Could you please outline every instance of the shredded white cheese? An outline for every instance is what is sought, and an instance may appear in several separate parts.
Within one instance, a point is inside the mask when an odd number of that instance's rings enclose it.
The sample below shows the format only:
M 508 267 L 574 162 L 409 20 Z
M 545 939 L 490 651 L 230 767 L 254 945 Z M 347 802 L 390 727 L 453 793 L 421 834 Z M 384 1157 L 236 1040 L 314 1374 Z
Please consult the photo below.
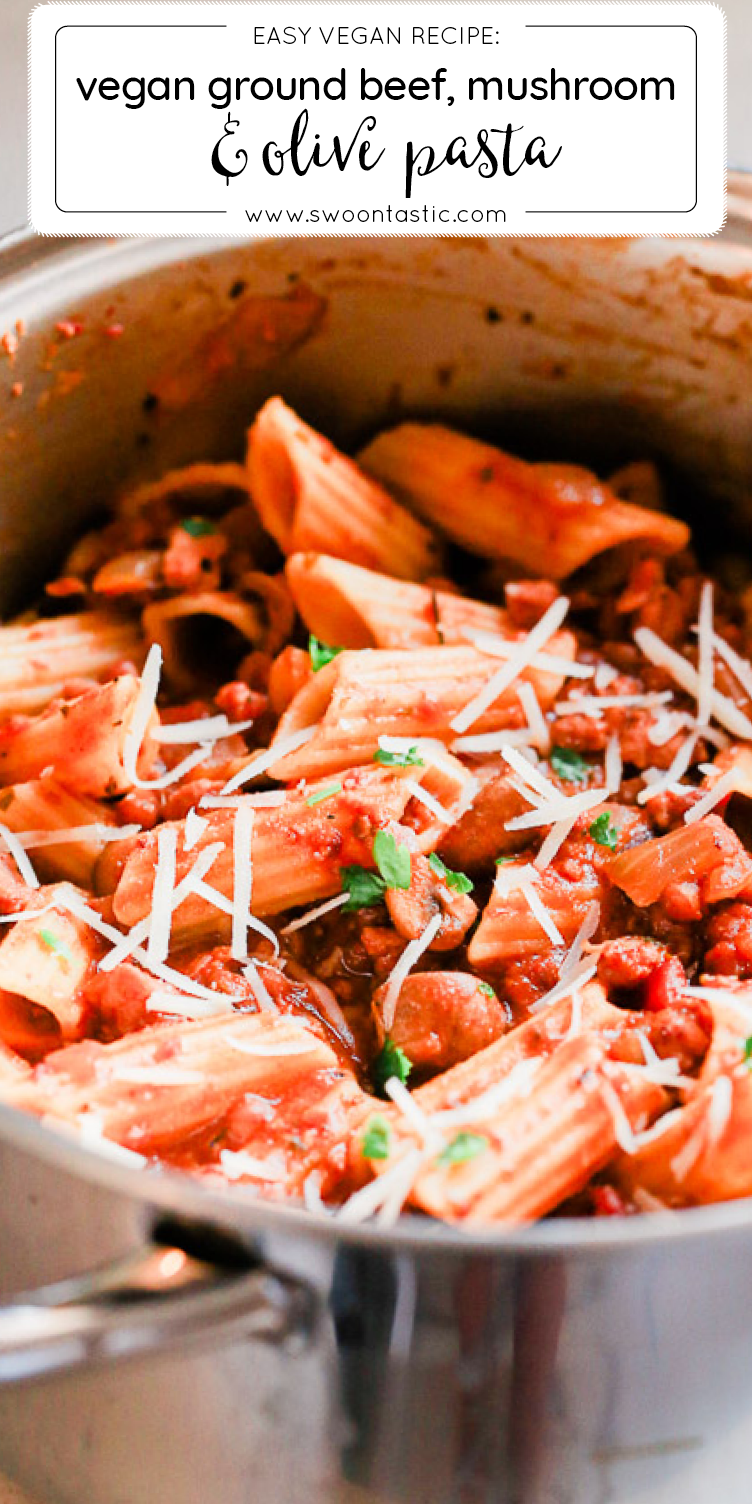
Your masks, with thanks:
M 634 640 L 645 657 L 656 666 L 664 668 L 681 688 L 697 699 L 699 694 L 699 676 L 697 671 L 682 654 L 673 649 L 648 627 L 641 627 L 634 632 Z M 732 700 L 713 689 L 711 700 L 712 714 L 717 721 L 735 736 L 743 740 L 752 740 L 752 722 Z
M 533 916 L 553 945 L 557 947 L 564 945 L 564 940 L 550 912 L 546 907 L 530 878 L 526 878 L 519 884 L 520 888 Z
M 281 931 L 281 935 L 288 935 L 314 922 L 328 913 L 333 911 L 345 904 L 349 897 L 349 893 L 342 893 L 310 910 L 289 923 Z
M 690 767 L 697 743 L 699 732 L 694 729 L 679 747 L 669 768 L 658 779 L 650 781 L 647 787 L 641 790 L 637 797 L 638 804 L 642 805 L 647 803 L 659 795 L 672 790 L 680 781 L 683 775 Z
M 287 1175 L 287 1168 L 281 1155 L 270 1155 L 268 1159 L 262 1160 L 254 1157 L 245 1151 L 234 1151 L 223 1149 L 220 1154 L 221 1169 L 229 1180 L 238 1180 L 246 1177 L 270 1183 L 283 1181 Z
M 535 655 L 558 629 L 566 616 L 569 606 L 569 599 L 562 596 L 555 600 L 523 641 L 514 645 L 514 653 L 503 667 L 492 676 L 483 687 L 453 719 L 451 728 L 460 734 L 466 732 L 473 723 L 482 716 L 499 697 L 530 665 Z
M 252 855 L 252 840 L 254 816 L 253 809 L 245 805 L 237 808 L 234 819 L 233 850 L 233 884 L 231 954 L 233 959 L 243 961 L 248 958 L 248 932 L 253 878 Z
M 209 822 L 198 814 L 195 808 L 191 808 L 186 817 L 183 829 L 183 846 L 185 851 L 191 851 L 209 827 Z
M 119 827 L 106 825 L 100 822 L 95 822 L 87 825 L 64 827 L 46 830 L 31 830 L 14 832 L 15 839 L 26 850 L 57 845 L 93 842 L 106 843 L 129 839 L 138 834 L 142 828 L 140 824 L 130 824 Z
M 430 945 L 441 928 L 442 918 L 441 914 L 434 914 L 422 934 L 408 944 L 389 975 L 381 1009 L 383 1027 L 386 1034 L 390 1031 L 393 1023 L 400 991 L 409 973 Z
M 456 817 L 448 810 L 429 792 L 413 780 L 409 779 L 405 781 L 405 786 L 409 791 L 412 797 L 422 804 L 439 820 L 444 824 L 452 824 Z
M 530 746 L 532 742 L 532 736 L 529 729 L 483 733 L 455 738 L 450 744 L 450 752 L 466 755 L 482 755 L 500 752 L 505 745 L 520 748 Z
M 702 585 L 697 627 L 698 639 L 698 660 L 697 725 L 702 726 L 709 724 L 711 716 L 714 685 L 713 644 L 714 628 L 713 597 L 713 584 L 706 580 Z
M 593 667 L 562 656 L 539 652 L 531 661 L 529 666 L 544 672 L 584 679 L 592 677 L 594 673 Z M 481 651 L 493 656 L 509 659 L 514 657 L 518 643 L 489 632 L 481 631 L 464 630 L 462 635 Z
M 531 735 L 532 744 L 543 753 L 549 752 L 550 744 L 550 733 L 533 685 L 527 681 L 522 681 L 515 688 L 526 718 Z
M 115 1062 L 110 1073 L 111 1079 L 137 1085 L 174 1087 L 201 1084 L 206 1082 L 202 1072 L 169 1064 L 119 1065 Z
M 230 737 L 252 727 L 254 723 L 253 719 L 236 723 L 230 723 L 225 714 L 181 723 L 160 724 L 155 734 L 155 740 L 162 744 L 179 745 L 198 742 L 208 744 Z
M 609 740 L 606 750 L 604 768 L 604 778 L 606 790 L 611 794 L 617 794 L 620 789 L 623 776 L 623 766 L 618 735 L 614 734 Z
M 576 990 L 583 987 L 596 976 L 597 965 L 585 959 L 565 981 L 560 981 L 530 1007 L 530 1013 L 537 1013 L 561 999 L 569 996 Z
M 18 836 L 11 832 L 4 824 L 0 824 L 0 835 L 15 863 L 22 881 L 30 888 L 36 889 L 40 887 L 40 882 Z
M 261 1011 L 267 1013 L 278 1014 L 279 1010 L 264 983 L 259 973 L 257 963 L 250 961 L 243 969 L 243 976 L 248 983 Z
M 611 1115 L 616 1143 L 626 1154 L 633 1154 L 635 1149 L 635 1136 L 628 1116 L 617 1092 L 611 1083 L 601 1074 L 598 1083 L 602 1099 Z
M 701 799 L 686 812 L 684 817 L 685 823 L 690 824 L 699 820 L 709 813 L 734 790 L 736 782 L 736 771 L 733 767 L 718 778 L 714 785 L 705 793 Z
M 300 730 L 276 742 L 254 758 L 241 769 L 225 784 L 220 792 L 222 797 L 232 794 L 245 783 L 267 771 L 280 761 L 307 743 L 315 735 L 318 728 L 314 725 Z
M 534 860 L 534 865 L 537 871 L 544 871 L 550 864 L 571 832 L 579 816 L 575 814 L 555 821 L 551 826 Z
M 163 825 L 157 831 L 157 859 L 151 901 L 151 910 L 147 949 L 147 954 L 151 962 L 161 962 L 166 960 L 169 950 L 172 916 L 171 898 L 176 886 L 177 830 L 175 826 Z
M 245 804 L 252 808 L 275 808 L 284 806 L 291 799 L 291 793 L 285 790 L 273 790 L 256 794 L 236 796 L 210 795 L 203 795 L 198 803 L 201 808 L 232 809 L 240 808 Z
M 652 709 L 670 702 L 673 697 L 672 691 L 638 693 L 619 696 L 586 696 L 556 702 L 553 708 L 554 714 L 559 717 L 581 714 L 591 718 L 597 718 L 604 711 L 610 709 L 620 709 L 639 708 Z

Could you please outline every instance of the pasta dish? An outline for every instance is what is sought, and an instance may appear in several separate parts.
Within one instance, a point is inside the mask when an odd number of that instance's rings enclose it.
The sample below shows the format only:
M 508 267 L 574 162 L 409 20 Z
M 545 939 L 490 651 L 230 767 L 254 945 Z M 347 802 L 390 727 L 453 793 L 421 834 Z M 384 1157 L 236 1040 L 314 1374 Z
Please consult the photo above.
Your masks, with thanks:
M 163 1166 L 352 1223 L 372 1218 L 387 1226 L 407 1210 L 470 1228 L 553 1216 L 630 1215 L 752 1195 L 752 591 L 700 571 L 685 524 L 665 510 L 661 479 L 652 463 L 635 462 L 604 480 L 577 465 L 528 462 L 438 424 L 406 422 L 380 434 L 351 460 L 274 397 L 253 420 L 245 463 L 192 465 L 118 496 L 104 525 L 80 538 L 36 609 L 0 630 L 0 1099 L 146 1172 Z

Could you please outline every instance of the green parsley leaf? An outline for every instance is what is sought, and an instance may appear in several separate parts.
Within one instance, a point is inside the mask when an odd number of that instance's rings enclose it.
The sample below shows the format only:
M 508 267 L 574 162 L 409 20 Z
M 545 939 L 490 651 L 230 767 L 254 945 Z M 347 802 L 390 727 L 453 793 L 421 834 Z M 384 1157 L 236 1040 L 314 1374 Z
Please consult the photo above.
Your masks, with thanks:
M 485 1136 L 461 1130 L 437 1158 L 437 1164 L 447 1166 L 465 1163 L 487 1150 L 489 1146 L 489 1141 Z
M 341 880 L 342 892 L 349 892 L 349 898 L 343 906 L 343 912 L 350 912 L 376 904 L 382 901 L 387 886 L 382 877 L 356 864 L 341 868 Z
M 417 747 L 412 747 L 403 752 L 390 752 L 380 748 L 373 754 L 373 760 L 384 766 L 424 766 L 424 759 L 418 755 Z
M 368 1120 L 362 1140 L 362 1157 L 373 1160 L 384 1160 L 388 1158 L 390 1153 L 391 1131 L 390 1126 L 386 1119 L 376 1114 Z
M 40 939 L 48 949 L 68 962 L 72 962 L 73 958 L 69 948 L 56 936 L 54 932 L 47 928 L 41 928 L 38 933 Z
M 428 863 L 437 875 L 443 878 L 449 888 L 459 894 L 466 894 L 472 892 L 474 883 L 463 873 L 447 868 L 435 852 L 428 856 Z
M 596 843 L 611 850 L 615 850 L 618 843 L 619 833 L 618 829 L 612 821 L 609 812 L 604 812 L 593 821 L 589 828 L 589 834 Z
M 199 538 L 214 534 L 216 531 L 214 524 L 207 519 L 200 517 L 192 517 L 183 519 L 180 525 L 192 538 Z
M 752 1066 L 752 1035 L 745 1040 L 744 1045 L 743 1059 L 750 1069 Z
M 553 747 L 550 759 L 551 768 L 561 780 L 567 782 L 583 782 L 589 775 L 589 764 L 579 753 L 569 747 Z
M 309 636 L 309 652 L 313 671 L 317 672 L 330 662 L 344 650 L 339 647 L 334 647 L 323 644 L 312 632 Z
M 308 807 L 313 807 L 323 801 L 337 794 L 342 792 L 342 783 L 338 781 L 314 793 L 307 798 L 305 802 Z
M 379 829 L 374 838 L 373 845 L 373 855 L 377 866 L 387 888 L 398 889 L 409 889 L 411 881 L 411 862 L 410 853 L 406 845 L 398 844 L 393 834 Z
M 492 986 L 488 983 L 484 981 L 478 981 L 478 989 L 487 996 L 496 999 L 496 994 Z
M 495 859 L 495 865 L 499 867 L 512 863 L 518 859 L 514 856 L 501 856 Z
M 412 1063 L 406 1053 L 387 1035 L 381 1050 L 373 1062 L 372 1071 L 373 1082 L 379 1094 L 383 1095 L 386 1082 L 393 1078 L 397 1078 L 402 1084 L 406 1083 L 412 1069 Z

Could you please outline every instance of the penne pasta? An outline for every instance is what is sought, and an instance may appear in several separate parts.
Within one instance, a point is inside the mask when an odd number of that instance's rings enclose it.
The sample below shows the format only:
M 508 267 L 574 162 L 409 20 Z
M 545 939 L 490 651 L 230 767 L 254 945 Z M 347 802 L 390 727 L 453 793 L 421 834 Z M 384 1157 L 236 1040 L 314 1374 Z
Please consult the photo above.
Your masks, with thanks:
M 96 800 L 74 794 L 49 777 L 14 784 L 0 793 L 0 822 L 13 833 L 36 832 L 39 838 L 30 849 L 35 870 L 44 883 L 68 880 L 80 887 L 95 888 L 98 862 L 107 845 L 107 831 L 118 832 L 111 810 Z M 71 834 L 69 839 L 44 843 L 44 833 L 52 836 L 58 833 Z M 76 838 L 76 827 L 82 827 L 86 833 Z
M 293 553 L 286 564 L 286 576 L 298 610 L 309 630 L 323 641 L 347 648 L 405 648 L 466 643 L 469 634 L 482 631 L 499 636 L 511 636 L 508 615 L 501 608 L 452 592 L 397 579 L 325 554 Z
M 101 612 L 92 611 L 15 626 L 0 627 L 0 713 L 10 712 L 31 714 L 37 712 L 62 693 L 67 683 L 80 678 L 99 678 L 120 661 L 129 661 L 140 667 L 145 654 L 143 635 L 137 623 Z
M 672 554 L 686 547 L 690 534 L 685 522 L 623 501 L 591 472 L 574 465 L 530 464 L 489 445 L 439 425 L 407 423 L 378 436 L 358 456 L 361 467 L 429 522 L 471 550 L 517 563 L 536 573 L 542 569 L 549 577 L 560 580 L 601 552 L 622 543 L 640 541 L 658 553 Z
M 537 1015 L 522 1023 L 465 1062 L 457 1065 L 414 1091 L 415 1101 L 425 1115 L 458 1109 L 479 1099 L 502 1082 L 522 1062 L 546 1057 L 559 1047 L 571 1028 L 573 1009 L 571 997 L 563 997 Z M 620 1028 L 622 1021 L 620 1011 L 608 1002 L 602 987 L 593 983 L 583 987 L 581 997 L 580 1028 L 592 1032 Z
M 512 962 L 524 960 L 556 945 L 569 946 L 582 924 L 597 893 L 592 884 L 567 881 L 549 868 L 535 876 L 525 862 L 511 862 L 499 869 L 504 881 L 502 886 L 498 880 L 468 948 L 468 961 L 481 969 L 495 970 Z M 515 872 L 520 874 L 520 886 L 512 886 Z M 545 925 L 546 916 L 552 928 L 548 934 Z M 531 902 L 531 894 L 537 895 L 538 903 Z
M 228 678 L 232 678 L 238 665 L 247 654 L 263 643 L 266 631 L 262 612 L 256 604 L 233 593 L 219 591 L 175 596 L 150 605 L 143 611 L 143 625 L 148 638 L 162 648 L 166 677 L 177 692 L 190 694 L 205 689 L 216 675 L 217 663 L 222 663 Z
M 207 1021 L 158 1025 L 106 1046 L 89 1043 L 52 1054 L 19 1087 L 4 1086 L 4 1099 L 45 1117 L 80 1127 L 93 1120 L 103 1137 L 142 1153 L 169 1152 L 188 1136 L 217 1123 L 249 1093 L 272 1105 L 290 1093 L 294 1112 L 296 1090 L 314 1097 L 343 1076 L 349 1086 L 348 1106 L 356 1106 L 362 1097 L 351 1074 L 343 1071 L 335 1050 L 297 1020 L 257 1014 L 238 1014 Z
M 253 915 L 270 916 L 299 905 L 319 902 L 341 891 L 341 868 L 355 863 L 373 869 L 373 841 L 375 833 L 401 818 L 409 796 L 404 777 L 386 770 L 364 769 L 347 774 L 340 791 L 330 792 L 332 786 L 311 784 L 289 793 L 283 806 L 255 808 L 251 842 Z M 207 812 L 206 830 L 186 853 L 184 822 L 171 827 L 179 837 L 176 879 L 179 884 L 203 853 L 218 845 L 220 849 L 207 874 L 206 881 L 225 901 L 225 911 L 219 909 L 200 894 L 191 893 L 175 912 L 173 938 L 179 941 L 229 933 L 234 887 L 234 840 L 237 811 Z M 128 858 L 112 900 L 117 921 L 129 928 L 150 915 L 157 863 L 158 834 L 150 831 L 140 839 Z M 239 805 L 249 807 L 252 801 L 240 799 Z M 320 792 L 329 796 L 317 801 Z
M 247 463 L 252 495 L 263 523 L 286 554 L 325 547 L 329 553 L 361 566 L 419 580 L 436 571 L 439 554 L 431 533 L 327 440 L 306 425 L 280 398 L 271 398 L 261 410 L 249 432 Z
M 477 1138 L 478 1152 L 459 1162 L 451 1159 L 451 1142 L 418 1172 L 410 1199 L 423 1210 L 444 1219 L 472 1224 L 497 1222 L 520 1223 L 537 1219 L 580 1191 L 618 1152 L 620 1138 L 645 1128 L 666 1105 L 666 1092 L 659 1086 L 633 1076 L 607 1059 L 608 1043 L 602 1036 L 585 1033 L 564 1043 L 499 1108 L 473 1118 L 471 1131 Z
M 282 778 L 315 777 L 373 759 L 381 736 L 426 737 L 450 743 L 456 735 L 452 721 L 490 680 L 499 662 L 471 647 L 355 652 L 345 651 L 319 671 L 297 695 L 281 718 L 274 741 L 282 742 L 292 734 L 313 726 L 314 734 L 302 748 L 281 760 L 275 773 Z M 522 714 L 515 688 L 509 687 L 477 718 L 476 729 L 482 732 L 520 724 Z M 524 679 L 532 684 L 541 707 L 550 706 L 561 688 L 562 675 L 531 667 L 524 671 Z M 550 640 L 550 651 L 562 657 L 574 656 L 572 634 L 559 631 Z
M 126 738 L 138 698 L 139 680 L 130 675 L 124 675 L 103 686 L 48 710 L 24 724 L 11 721 L 0 729 L 0 785 L 9 785 L 39 778 L 53 768 L 60 783 L 78 794 L 95 798 L 111 798 L 124 793 L 133 786 L 123 763 Z M 155 713 L 140 748 L 138 771 L 142 774 L 148 771 L 156 759 L 157 743 L 152 734 L 159 719 Z
M 42 890 L 44 911 L 13 926 L 0 944 L 0 992 L 13 995 L 48 1011 L 57 1020 L 63 1039 L 75 1038 L 78 1032 L 83 1010 L 81 991 L 85 978 L 91 974 L 102 947 L 93 933 L 67 910 L 54 906 L 56 889 Z M 3 1034 L 2 1010 L 0 1010 L 0 1035 Z

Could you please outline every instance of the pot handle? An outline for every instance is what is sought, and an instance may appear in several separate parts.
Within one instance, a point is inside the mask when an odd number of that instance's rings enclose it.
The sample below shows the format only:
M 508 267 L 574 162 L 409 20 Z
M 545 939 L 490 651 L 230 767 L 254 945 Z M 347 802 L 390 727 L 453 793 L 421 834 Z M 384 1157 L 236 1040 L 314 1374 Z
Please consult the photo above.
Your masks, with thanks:
M 294 1349 L 305 1346 L 314 1332 L 317 1304 L 313 1290 L 284 1273 L 268 1269 L 239 1246 L 206 1232 L 162 1225 L 146 1245 L 88 1273 L 25 1292 L 0 1305 L 0 1384 L 15 1383 L 141 1354 L 160 1352 L 175 1344 L 232 1331 L 233 1339 L 256 1339 Z

